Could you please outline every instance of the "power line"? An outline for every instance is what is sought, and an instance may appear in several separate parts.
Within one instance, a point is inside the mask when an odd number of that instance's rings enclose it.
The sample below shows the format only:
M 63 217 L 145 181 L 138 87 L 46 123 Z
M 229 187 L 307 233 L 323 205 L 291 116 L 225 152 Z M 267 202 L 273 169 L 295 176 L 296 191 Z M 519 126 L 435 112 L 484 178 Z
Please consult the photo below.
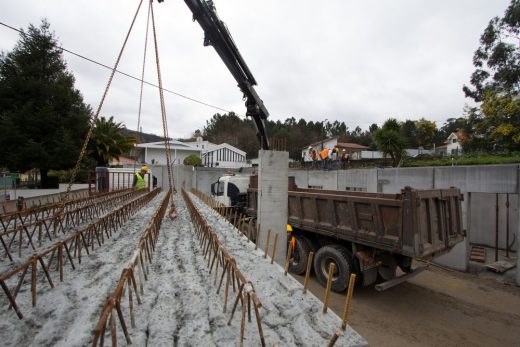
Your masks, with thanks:
M 162 88 L 163 91 L 167 92 L 196 103 L 228 113 L 233 112 L 222 108 L 196 99 L 176 92 L 165 88 Z M 61 46 L 54 44 L 55 47 L 63 51 L 107 69 L 112 70 L 113 68 L 108 66 L 93 59 L 87 57 L 83 55 L 67 49 Z M 135 80 L 156 88 L 160 89 L 158 85 L 152 83 L 124 72 L 118 70 L 114 70 L 118 73 L 122 75 Z M 0 21 L 0 25 L 15 31 L 24 36 L 30 36 L 22 31 Z M 240 114 L 234 113 L 238 116 Z

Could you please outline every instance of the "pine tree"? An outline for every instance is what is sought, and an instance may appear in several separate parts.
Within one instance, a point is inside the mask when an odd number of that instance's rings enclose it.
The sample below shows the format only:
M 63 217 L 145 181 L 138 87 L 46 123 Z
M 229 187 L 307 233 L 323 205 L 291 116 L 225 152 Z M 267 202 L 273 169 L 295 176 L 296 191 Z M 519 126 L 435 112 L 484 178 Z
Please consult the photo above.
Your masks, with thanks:
M 42 20 L 40 28 L 30 25 L 26 33 L 22 30 L 19 40 L 12 51 L 0 54 L 0 167 L 6 167 L 11 170 L 23 171 L 37 167 L 41 173 L 42 186 L 47 186 L 47 172 L 52 169 L 66 169 L 73 166 L 78 158 L 82 143 L 88 128 L 88 122 L 91 112 L 90 107 L 85 104 L 80 93 L 74 86 L 74 76 L 68 70 L 59 45 L 46 20 Z

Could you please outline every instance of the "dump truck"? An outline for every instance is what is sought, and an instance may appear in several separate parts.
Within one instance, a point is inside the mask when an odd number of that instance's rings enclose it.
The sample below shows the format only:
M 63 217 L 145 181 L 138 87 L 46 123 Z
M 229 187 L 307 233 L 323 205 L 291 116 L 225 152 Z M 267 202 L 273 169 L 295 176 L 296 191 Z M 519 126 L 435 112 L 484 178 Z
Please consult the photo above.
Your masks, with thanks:
M 357 273 L 360 283 L 366 286 L 376 284 L 376 290 L 385 290 L 407 280 L 421 272 L 425 267 L 412 268 L 412 259 L 432 259 L 447 252 L 464 239 L 465 233 L 462 226 L 461 204 L 463 196 L 458 188 L 420 190 L 405 186 L 400 193 L 394 194 L 297 188 L 293 177 L 289 177 L 288 202 L 288 215 L 287 222 L 292 228 L 291 236 L 296 239 L 289 270 L 296 274 L 304 274 L 310 251 L 314 254 L 313 269 L 318 281 L 324 286 L 327 281 L 329 264 L 335 263 L 332 285 L 332 290 L 339 292 L 344 291 L 348 285 L 350 274 Z M 255 219 L 258 203 L 258 176 L 236 175 L 225 175 L 212 185 L 211 190 L 216 199 Z M 397 277 L 397 268 L 402 270 L 403 274 Z M 247 178 L 249 182 L 246 188 Z

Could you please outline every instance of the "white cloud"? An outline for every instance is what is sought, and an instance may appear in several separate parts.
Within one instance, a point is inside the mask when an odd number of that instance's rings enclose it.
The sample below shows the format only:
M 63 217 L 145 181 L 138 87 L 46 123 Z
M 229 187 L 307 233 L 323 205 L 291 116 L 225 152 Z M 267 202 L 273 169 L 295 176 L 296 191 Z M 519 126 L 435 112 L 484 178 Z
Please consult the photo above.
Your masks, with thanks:
M 370 0 L 366 1 L 334 0 L 323 2 L 305 0 L 295 1 L 263 0 L 214 0 L 219 16 L 227 25 L 237 46 L 258 82 L 257 90 L 274 120 L 284 120 L 291 116 L 316 121 L 326 119 L 343 121 L 352 129 L 358 125 L 365 129 L 372 123 L 380 124 L 390 116 L 403 120 L 423 117 L 436 121 L 439 127 L 448 117 L 460 115 L 467 100 L 461 90 L 473 70 L 472 57 L 482 31 L 493 16 L 501 16 L 508 5 L 509 0 L 438 0 Z M 192 14 L 182 1 L 167 0 L 160 4 L 154 3 L 164 88 L 240 114 L 245 114 L 242 96 L 234 80 L 214 50 L 203 46 L 203 33 L 198 23 L 192 22 Z M 110 66 L 114 63 L 138 3 L 130 0 L 92 1 L 23 0 L 3 3 L 0 21 L 18 28 L 26 28 L 29 23 L 37 24 L 45 16 L 64 47 Z M 188 137 L 196 129 L 201 129 L 217 110 L 165 93 L 170 137 Z M 119 75 L 112 85 L 102 114 L 111 115 L 131 129 L 136 129 L 139 100 L 139 82 Z M 109 71 L 66 53 L 68 64 L 86 101 L 96 110 L 108 79 Z M 145 1 L 119 69 L 136 76 L 141 74 L 144 40 L 146 5 Z M 162 135 L 158 91 L 146 85 L 141 122 L 143 131 Z M 17 33 L 0 26 L 0 50 L 5 51 L 12 49 L 18 37 Z M 157 84 L 154 56 L 149 54 L 145 79 Z M 149 41 L 148 52 L 153 53 L 152 41 Z

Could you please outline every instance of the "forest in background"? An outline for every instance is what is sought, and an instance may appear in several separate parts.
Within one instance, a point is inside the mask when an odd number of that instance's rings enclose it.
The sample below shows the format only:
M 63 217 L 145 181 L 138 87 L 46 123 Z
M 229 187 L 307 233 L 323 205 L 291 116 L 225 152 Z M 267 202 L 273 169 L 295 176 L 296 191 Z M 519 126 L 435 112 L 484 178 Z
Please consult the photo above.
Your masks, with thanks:
M 377 150 L 378 146 L 374 139 L 374 133 L 382 127 L 374 123 L 364 132 L 359 126 L 354 129 L 349 129 L 344 122 L 335 121 L 331 122 L 327 120 L 318 122 L 308 121 L 302 118 L 298 119 L 291 117 L 282 122 L 268 120 L 266 124 L 267 132 L 271 142 L 285 143 L 291 159 L 300 160 L 302 149 L 311 144 L 332 137 L 338 137 L 339 142 L 360 144 L 368 147 L 372 150 Z M 203 139 L 218 144 L 225 142 L 245 151 L 248 158 L 256 158 L 259 148 L 259 144 L 255 134 L 254 121 L 239 117 L 234 112 L 223 114 L 216 114 L 208 121 L 202 131 Z M 407 148 L 419 148 L 430 149 L 443 143 L 450 134 L 460 128 L 463 119 L 451 118 L 438 130 L 434 122 L 423 119 L 416 120 L 407 120 L 400 123 L 400 132 Z

